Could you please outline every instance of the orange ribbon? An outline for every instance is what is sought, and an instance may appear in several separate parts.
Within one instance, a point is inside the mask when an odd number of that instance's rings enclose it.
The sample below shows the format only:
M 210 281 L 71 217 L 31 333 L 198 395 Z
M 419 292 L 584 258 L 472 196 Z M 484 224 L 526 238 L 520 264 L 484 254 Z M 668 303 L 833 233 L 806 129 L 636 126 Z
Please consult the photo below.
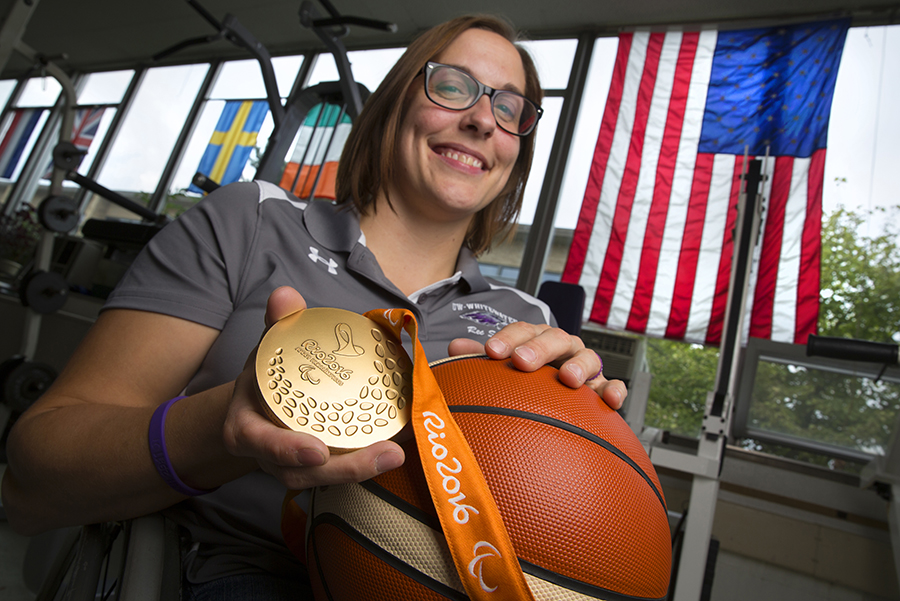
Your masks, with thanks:
M 364 315 L 394 333 L 398 341 L 405 329 L 414 342 L 412 420 L 418 450 L 432 500 L 458 573 L 469 598 L 476 601 L 534 601 L 500 513 L 475 457 L 464 436 L 452 416 L 430 367 L 417 334 L 417 323 L 412 312 L 404 309 L 370 310 Z M 303 540 L 303 512 L 292 500 L 296 492 L 289 492 L 283 504 L 282 530 L 289 548 L 302 559 L 305 555 Z

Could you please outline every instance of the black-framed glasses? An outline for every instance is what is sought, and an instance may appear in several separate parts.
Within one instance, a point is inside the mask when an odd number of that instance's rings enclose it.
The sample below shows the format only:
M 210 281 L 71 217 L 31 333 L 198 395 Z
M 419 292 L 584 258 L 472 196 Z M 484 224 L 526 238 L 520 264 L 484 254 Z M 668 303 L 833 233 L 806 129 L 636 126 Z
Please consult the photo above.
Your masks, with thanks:
M 497 125 L 506 132 L 518 136 L 526 136 L 532 132 L 544 110 L 535 103 L 522 95 L 511 91 L 494 89 L 481 83 L 472 76 L 459 68 L 434 62 L 428 62 L 423 69 L 425 76 L 425 91 L 428 98 L 437 105 L 447 109 L 460 111 L 473 107 L 483 95 L 488 95 Z

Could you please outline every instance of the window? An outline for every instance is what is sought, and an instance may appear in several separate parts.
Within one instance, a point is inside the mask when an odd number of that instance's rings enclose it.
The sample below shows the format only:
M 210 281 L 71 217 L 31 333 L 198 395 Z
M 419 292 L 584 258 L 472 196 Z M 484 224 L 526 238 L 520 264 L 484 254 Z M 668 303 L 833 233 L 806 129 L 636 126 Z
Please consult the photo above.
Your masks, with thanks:
M 208 64 L 149 69 L 146 73 L 132 105 L 110 150 L 109 156 L 96 180 L 102 185 L 145 205 L 157 187 L 160 177 L 208 69 Z M 108 215 L 134 219 L 134 215 L 94 196 L 86 213 L 88 217 L 102 218 Z
M 524 44 L 532 54 L 546 93 L 542 106 L 545 110 L 538 127 L 534 161 L 526 188 L 516 234 L 510 242 L 496 247 L 480 258 L 483 273 L 511 285 L 516 285 L 526 240 L 533 220 L 563 105 L 562 95 L 568 84 L 577 46 L 576 39 L 532 41 Z M 558 281 L 563 269 L 583 192 L 594 144 L 597 136 L 618 42 L 616 38 L 600 38 L 595 43 L 585 91 L 567 166 L 555 223 L 556 228 L 542 279 Z M 572 193 L 579 185 L 582 192 Z
M 178 194 L 188 188 L 214 131 L 227 100 L 266 100 L 267 96 L 260 66 L 256 60 L 242 60 L 225 63 L 221 70 L 202 110 L 169 189 L 169 194 Z M 303 61 L 303 56 L 273 57 L 272 64 L 279 96 L 283 102 L 290 92 Z M 247 181 L 253 179 L 259 158 L 264 151 L 266 143 L 274 130 L 274 121 L 270 111 L 266 116 L 258 132 L 256 144 L 257 149 L 245 166 L 241 179 Z

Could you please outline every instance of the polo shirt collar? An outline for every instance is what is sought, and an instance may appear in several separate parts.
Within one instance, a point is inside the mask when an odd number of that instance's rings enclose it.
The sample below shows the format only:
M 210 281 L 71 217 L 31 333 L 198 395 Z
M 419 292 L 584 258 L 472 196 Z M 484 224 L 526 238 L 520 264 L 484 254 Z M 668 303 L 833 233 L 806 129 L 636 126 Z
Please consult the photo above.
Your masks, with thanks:
M 304 218 L 307 229 L 317 243 L 332 251 L 351 253 L 358 244 L 366 245 L 360 228 L 358 215 L 352 204 L 339 204 L 323 201 L 310 201 L 304 212 Z M 478 263 L 471 251 L 464 247 L 458 255 L 456 270 L 460 275 L 443 281 L 450 284 L 463 280 L 473 293 L 489 290 L 491 286 L 481 273 Z
M 352 204 L 348 203 L 339 205 L 331 202 L 315 200 L 309 202 L 303 213 L 303 217 L 307 230 L 316 242 L 323 247 L 333 251 L 351 252 L 361 237 L 361 232 L 357 213 Z

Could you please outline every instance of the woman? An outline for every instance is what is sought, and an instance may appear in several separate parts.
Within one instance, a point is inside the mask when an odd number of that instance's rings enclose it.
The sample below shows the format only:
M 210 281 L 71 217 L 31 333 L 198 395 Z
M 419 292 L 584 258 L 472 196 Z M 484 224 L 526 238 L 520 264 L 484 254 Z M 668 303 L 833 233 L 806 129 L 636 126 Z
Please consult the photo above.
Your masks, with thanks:
M 346 145 L 338 175 L 340 205 L 304 203 L 268 183 L 234 184 L 212 194 L 154 238 L 119 285 L 99 319 L 54 385 L 18 422 L 8 441 L 9 466 L 3 482 L 4 507 L 15 530 L 28 534 L 59 526 L 125 519 L 161 510 L 186 530 L 191 544 L 185 558 L 186 580 L 217 595 L 230 585 L 271 586 L 272 579 L 247 575 L 295 576 L 302 572 L 283 546 L 278 528 L 283 490 L 365 479 L 403 464 L 403 450 L 394 442 L 381 442 L 356 452 L 332 456 L 319 439 L 275 427 L 260 409 L 251 357 L 264 326 L 307 306 L 335 306 L 359 312 L 376 308 L 405 307 L 415 312 L 428 359 L 476 351 L 511 360 L 526 372 L 551 362 L 560 367 L 560 380 L 573 388 L 587 382 L 612 406 L 621 405 L 625 385 L 602 378 L 600 360 L 577 339 L 547 324 L 552 319 L 542 302 L 484 280 L 474 259 L 517 215 L 532 156 L 541 92 L 534 66 L 507 24 L 491 17 L 464 17 L 438 26 L 415 41 L 367 103 Z M 172 475 L 155 466 L 147 445 L 153 442 L 153 421 L 166 444 Z

